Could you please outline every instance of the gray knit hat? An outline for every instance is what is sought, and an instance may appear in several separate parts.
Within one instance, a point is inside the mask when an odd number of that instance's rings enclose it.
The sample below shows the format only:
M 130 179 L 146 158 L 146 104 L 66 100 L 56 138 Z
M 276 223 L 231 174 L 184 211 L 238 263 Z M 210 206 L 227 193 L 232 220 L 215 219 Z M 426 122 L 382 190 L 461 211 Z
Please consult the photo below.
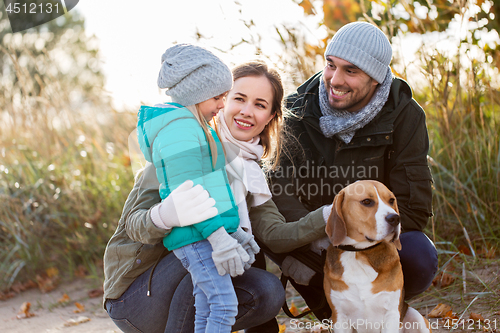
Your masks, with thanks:
M 167 49 L 161 59 L 162 63 L 157 82 L 160 88 L 167 88 L 166 94 L 172 97 L 172 101 L 185 106 L 197 104 L 219 95 L 231 89 L 233 81 L 231 72 L 227 65 L 222 62 L 219 58 L 209 51 L 201 47 L 188 44 L 178 44 Z
M 392 48 L 388 39 L 385 35 L 378 27 L 366 22 L 354 22 L 345 25 L 338 30 L 326 48 L 325 57 L 329 55 L 340 58 L 353 64 L 362 70 L 368 75 L 381 84 L 385 79 L 392 56 Z

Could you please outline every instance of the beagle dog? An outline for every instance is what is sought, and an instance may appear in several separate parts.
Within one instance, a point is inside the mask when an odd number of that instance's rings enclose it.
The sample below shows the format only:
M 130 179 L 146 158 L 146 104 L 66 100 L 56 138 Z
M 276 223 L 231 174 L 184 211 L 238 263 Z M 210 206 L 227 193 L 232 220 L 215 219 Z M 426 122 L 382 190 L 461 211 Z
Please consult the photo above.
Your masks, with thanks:
M 404 301 L 403 274 L 397 249 L 401 249 L 399 237 L 401 231 L 400 218 L 395 195 L 385 185 L 377 181 L 363 180 L 349 185 L 336 195 L 326 227 L 326 232 L 331 242 L 327 250 L 324 272 L 324 288 L 327 300 L 332 310 L 331 325 L 334 332 L 431 332 L 429 323 L 418 311 L 409 307 Z

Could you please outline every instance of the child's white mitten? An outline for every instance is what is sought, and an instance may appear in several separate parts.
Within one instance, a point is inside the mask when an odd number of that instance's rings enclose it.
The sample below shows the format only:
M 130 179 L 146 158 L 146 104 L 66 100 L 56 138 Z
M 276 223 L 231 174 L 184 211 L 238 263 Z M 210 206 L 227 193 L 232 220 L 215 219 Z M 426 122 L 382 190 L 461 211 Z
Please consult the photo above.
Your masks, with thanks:
M 238 242 L 234 238 L 230 236 L 224 228 L 220 227 L 207 238 L 213 248 L 212 257 L 218 272 L 222 276 L 229 273 L 233 277 L 244 273 L 244 263 L 250 259 L 248 254 Z
M 246 232 L 240 227 L 238 227 L 237 231 L 231 234 L 232 237 L 238 241 L 238 242 L 248 254 L 250 259 L 243 265 L 245 270 L 251 267 L 251 265 L 256 261 L 255 256 L 260 250 L 260 248 L 254 239 L 254 236 Z
M 173 227 L 186 226 L 198 223 L 204 221 L 217 215 L 218 211 L 215 205 L 215 200 L 209 196 L 208 192 L 200 185 L 193 186 L 192 180 L 187 180 L 173 191 L 162 202 L 151 209 L 151 218 L 153 222 L 158 228 L 169 229 Z

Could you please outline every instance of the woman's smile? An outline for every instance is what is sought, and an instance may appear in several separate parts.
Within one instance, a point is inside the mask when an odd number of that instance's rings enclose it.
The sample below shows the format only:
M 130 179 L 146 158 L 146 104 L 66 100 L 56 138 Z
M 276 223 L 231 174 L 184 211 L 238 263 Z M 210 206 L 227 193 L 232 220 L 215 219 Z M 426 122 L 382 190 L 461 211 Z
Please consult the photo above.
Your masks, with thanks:
M 254 126 L 253 124 L 247 121 L 238 119 L 236 119 L 234 120 L 237 126 L 241 129 L 245 130 L 249 129 Z

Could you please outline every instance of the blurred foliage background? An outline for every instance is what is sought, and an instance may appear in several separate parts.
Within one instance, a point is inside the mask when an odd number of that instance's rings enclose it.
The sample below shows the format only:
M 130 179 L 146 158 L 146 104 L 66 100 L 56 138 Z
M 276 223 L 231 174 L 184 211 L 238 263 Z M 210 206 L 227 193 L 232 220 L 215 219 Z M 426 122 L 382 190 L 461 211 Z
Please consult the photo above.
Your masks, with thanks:
M 0 13 L 0 88 L 0 241 L 0 291 L 7 289 L 18 281 L 34 280 L 54 268 L 70 277 L 83 268 L 91 276 L 102 277 L 102 256 L 107 241 L 114 231 L 124 202 L 133 184 L 127 145 L 128 136 L 135 127 L 136 114 L 113 109 L 103 87 L 105 79 L 99 64 L 100 55 L 95 38 L 85 35 L 83 18 L 74 11 L 46 24 L 23 32 L 12 34 L 2 2 Z M 252 45 L 256 56 L 266 57 L 282 71 L 293 89 L 324 66 L 323 53 L 329 39 L 341 25 L 357 20 L 368 21 L 380 27 L 394 43 L 414 34 L 425 36 L 456 31 L 453 50 L 444 51 L 431 44 L 422 43 L 412 63 L 406 63 L 400 53 L 395 52 L 392 66 L 395 74 L 408 81 L 414 90 L 414 97 L 426 111 L 431 145 L 429 160 L 434 176 L 434 216 L 426 231 L 441 247 L 452 252 L 465 247 L 472 255 L 497 259 L 500 230 L 500 139 L 499 135 L 500 83 L 499 67 L 500 63 L 499 28 L 500 0 L 488 1 L 421 0 L 415 1 L 290 0 L 291 4 L 302 7 L 305 16 L 318 16 L 326 34 L 318 40 L 310 41 L 301 23 L 276 25 L 274 38 L 281 51 L 278 58 L 262 53 L 262 38 L 251 19 L 241 17 L 251 35 L 223 52 L 229 52 L 243 44 Z M 204 39 L 201 31 L 195 38 Z
M 0 259 L 0 292 L 17 281 L 44 279 L 47 272 L 65 272 L 71 276 L 81 268 L 96 276 L 102 276 L 101 263 L 104 248 L 115 227 L 133 179 L 127 155 L 127 138 L 135 123 L 135 115 L 113 110 L 109 99 L 103 90 L 104 77 L 99 66 L 99 53 L 96 39 L 85 35 L 83 18 L 73 11 L 39 27 L 13 34 L 5 11 L 0 9 L 0 68 L 1 72 L 0 119 Z

